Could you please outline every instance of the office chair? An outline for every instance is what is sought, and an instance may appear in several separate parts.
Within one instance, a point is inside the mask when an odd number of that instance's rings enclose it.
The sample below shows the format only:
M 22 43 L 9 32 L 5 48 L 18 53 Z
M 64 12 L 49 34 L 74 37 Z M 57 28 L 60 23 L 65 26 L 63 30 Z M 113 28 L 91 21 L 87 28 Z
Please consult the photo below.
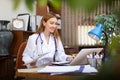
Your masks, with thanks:
M 18 52 L 16 60 L 16 70 L 19 69 L 26 68 L 26 66 L 22 64 L 24 64 L 24 62 L 22 60 L 22 55 L 27 43 L 26 41 L 24 42 L 22 42 L 18 50 Z
M 22 60 L 22 55 L 27 43 L 25 40 L 24 42 L 22 42 L 18 50 L 16 61 L 16 64 L 15 71 L 19 70 L 17 69 L 27 68 L 24 64 L 23 66 L 24 62 Z M 17 77 L 16 75 L 15 80 L 25 80 L 25 78 L 23 77 Z

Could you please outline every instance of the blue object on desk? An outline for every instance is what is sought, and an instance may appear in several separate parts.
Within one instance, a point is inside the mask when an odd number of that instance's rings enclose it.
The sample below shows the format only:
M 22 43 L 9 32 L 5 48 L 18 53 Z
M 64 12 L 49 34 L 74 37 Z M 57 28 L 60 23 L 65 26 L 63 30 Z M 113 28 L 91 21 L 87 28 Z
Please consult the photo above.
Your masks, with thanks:
M 92 59 L 94 59 L 96 55 L 96 52 L 93 52 L 92 55 Z
M 94 52 L 92 55 L 92 59 L 94 59 Z
M 75 72 L 82 72 L 84 70 L 85 66 L 83 65 L 81 65 L 78 71 L 77 69 Z

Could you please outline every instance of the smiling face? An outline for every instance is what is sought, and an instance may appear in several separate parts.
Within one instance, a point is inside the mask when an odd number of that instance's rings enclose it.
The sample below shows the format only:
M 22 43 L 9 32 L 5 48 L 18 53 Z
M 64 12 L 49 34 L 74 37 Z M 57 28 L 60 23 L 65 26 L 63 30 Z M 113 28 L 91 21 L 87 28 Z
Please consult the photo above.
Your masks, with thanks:
M 56 16 L 53 14 L 47 14 L 43 16 L 41 22 L 40 21 L 40 26 L 38 28 L 36 32 L 38 34 L 42 32 L 46 33 L 44 34 L 46 35 L 50 35 L 51 32 L 57 40 L 59 37 L 59 33 L 57 28 L 58 24 L 58 20 Z
M 43 24 L 45 28 L 45 32 L 53 33 L 55 30 L 56 28 L 57 30 L 57 18 L 55 17 L 53 17 L 51 18 L 45 22 L 44 20 Z

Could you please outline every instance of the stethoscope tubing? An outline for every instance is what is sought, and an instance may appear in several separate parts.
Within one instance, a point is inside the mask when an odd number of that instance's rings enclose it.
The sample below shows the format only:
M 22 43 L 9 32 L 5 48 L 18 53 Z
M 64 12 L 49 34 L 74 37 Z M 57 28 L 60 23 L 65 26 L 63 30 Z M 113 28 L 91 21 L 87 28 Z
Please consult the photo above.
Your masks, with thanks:
M 39 33 L 36 39 L 35 45 L 36 44 L 37 45 L 38 40 L 40 37 L 41 45 L 41 50 L 43 54 L 42 43 L 43 45 L 43 40 L 41 36 L 41 33 Z M 57 45 L 55 37 L 54 36 L 55 48 L 55 53 L 53 59 L 53 61 L 55 61 L 55 57 L 57 50 Z M 37 50 L 38 50 L 38 49 L 37 48 Z

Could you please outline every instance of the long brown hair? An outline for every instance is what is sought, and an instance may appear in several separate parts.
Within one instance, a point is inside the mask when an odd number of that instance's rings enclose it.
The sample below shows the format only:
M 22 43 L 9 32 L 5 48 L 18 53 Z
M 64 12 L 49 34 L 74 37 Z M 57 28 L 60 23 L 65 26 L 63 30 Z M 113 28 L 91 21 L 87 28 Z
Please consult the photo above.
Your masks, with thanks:
M 36 32 L 38 34 L 44 31 L 45 28 L 43 24 L 43 21 L 47 22 L 49 19 L 54 17 L 57 18 L 55 15 L 51 14 L 48 14 L 44 15 L 42 19 L 39 27 Z M 57 28 L 56 28 L 53 34 L 56 39 L 60 38 L 59 37 L 59 33 Z

